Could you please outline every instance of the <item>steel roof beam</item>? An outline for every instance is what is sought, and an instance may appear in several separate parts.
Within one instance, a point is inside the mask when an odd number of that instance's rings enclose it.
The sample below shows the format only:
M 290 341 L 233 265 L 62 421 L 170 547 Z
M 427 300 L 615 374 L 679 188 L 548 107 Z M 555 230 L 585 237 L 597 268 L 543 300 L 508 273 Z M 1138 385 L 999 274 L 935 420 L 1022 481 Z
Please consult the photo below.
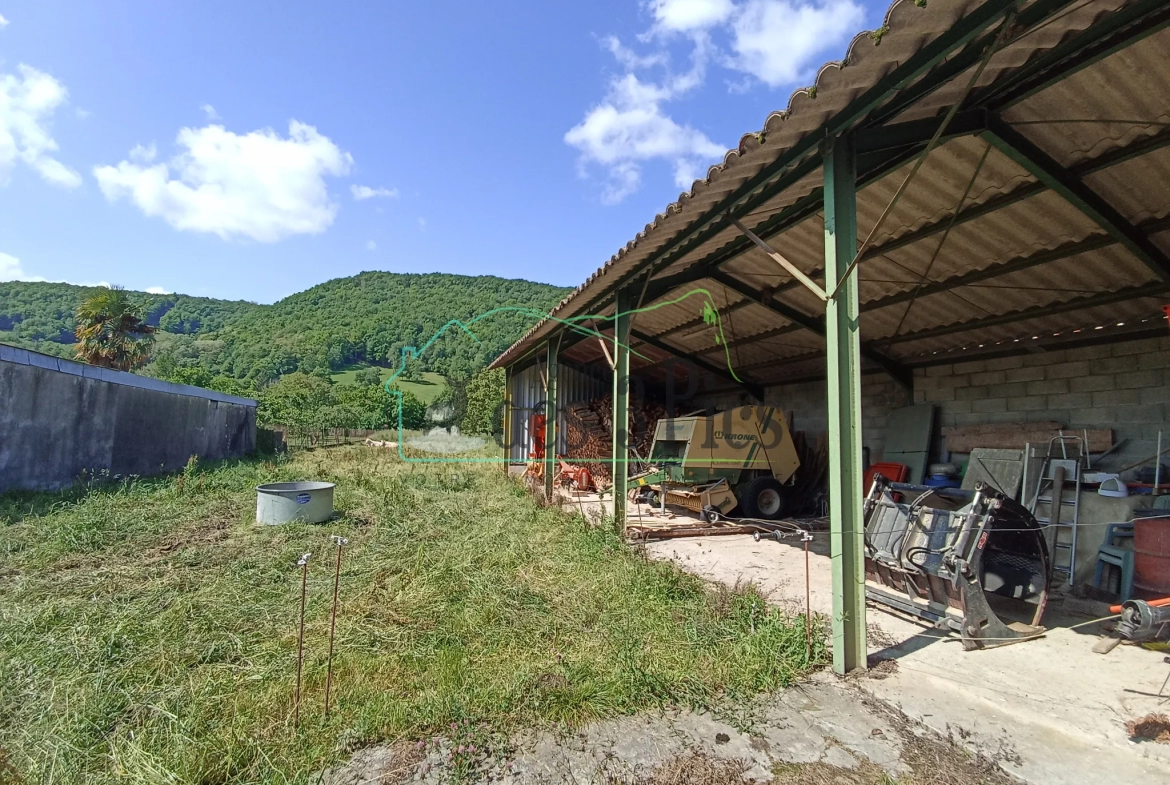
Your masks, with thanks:
M 646 334 L 632 329 L 630 335 L 646 344 L 693 364 L 703 370 L 713 375 L 741 386 L 758 400 L 762 401 L 764 396 L 763 388 L 756 384 L 737 379 L 729 369 L 720 367 L 689 355 L 685 349 L 677 348 Z
M 807 330 L 822 337 L 826 337 L 826 329 L 824 317 L 814 317 L 777 300 L 769 293 L 758 290 L 746 283 L 721 271 L 714 271 L 711 276 L 717 281 L 747 297 L 756 301 L 766 308 Z M 912 375 L 896 361 L 877 351 L 870 345 L 863 342 L 861 348 L 861 357 L 879 366 L 898 382 L 907 387 L 912 385 Z
M 1087 186 L 1081 179 L 1059 164 L 1042 149 L 997 117 L 990 117 L 988 130 L 982 136 L 1005 155 L 1020 165 L 1101 227 L 1164 280 L 1170 280 L 1170 259 L 1107 201 Z
M 886 345 L 927 339 L 1005 325 L 1036 318 L 1062 314 L 1137 299 L 1156 297 L 1170 291 L 1170 283 L 1154 283 L 1130 287 L 1111 292 L 1105 292 L 1039 307 L 1006 313 L 971 321 L 931 328 L 877 340 Z
M 1105 233 L 1077 241 L 1065 243 L 1052 249 L 1018 257 L 1006 262 L 968 273 L 929 283 L 916 292 L 912 289 L 863 303 L 861 307 L 862 312 L 872 311 L 920 297 L 924 297 L 1042 265 L 1113 245 L 1117 243 L 1117 239 Z M 1136 227 L 1140 233 L 1147 234 L 1170 230 L 1170 217 L 1146 221 Z

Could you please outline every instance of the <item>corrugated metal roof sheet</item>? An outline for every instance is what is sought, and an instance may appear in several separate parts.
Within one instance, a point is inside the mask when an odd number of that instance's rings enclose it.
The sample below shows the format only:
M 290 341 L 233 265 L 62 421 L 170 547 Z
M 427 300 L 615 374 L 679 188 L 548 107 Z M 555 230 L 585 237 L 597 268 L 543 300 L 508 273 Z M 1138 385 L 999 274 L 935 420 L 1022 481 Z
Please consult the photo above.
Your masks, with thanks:
M 952 138 L 934 149 L 876 235 L 859 268 L 863 341 L 892 359 L 911 364 L 942 355 L 1046 341 L 1073 329 L 1124 337 L 1135 323 L 1156 318 L 1165 280 L 1069 200 L 1041 184 L 1028 170 L 977 134 Z M 1170 18 L 1164 5 L 1146 0 L 1082 0 L 1064 3 L 1030 31 L 1012 28 L 1003 47 L 990 57 L 973 93 L 965 93 L 976 66 L 957 74 L 896 114 L 896 122 L 939 117 L 957 100 L 989 95 L 1053 49 L 1112 28 L 1112 21 L 1132 13 L 1131 44 L 1087 63 L 1068 59 L 1057 66 L 1061 80 L 1016 99 L 1002 110 L 1002 119 L 1076 176 L 1129 222 L 1143 225 L 1155 246 L 1170 253 L 1170 223 L 1156 223 L 1170 214 Z M 751 135 L 553 311 L 558 319 L 577 314 L 612 291 L 621 276 L 643 271 L 655 253 L 710 216 L 713 207 L 896 68 L 982 5 L 978 2 L 930 3 L 923 9 L 906 0 L 891 5 L 880 46 L 864 34 L 854 39 L 845 61 L 823 67 L 815 88 L 794 93 L 787 111 L 769 116 L 762 135 Z M 716 343 L 714 330 L 697 320 L 701 301 L 689 300 L 635 315 L 635 328 L 678 349 L 679 354 L 721 363 L 725 351 L 742 376 L 763 383 L 807 374 L 824 340 L 776 312 L 790 307 L 818 319 L 824 305 L 758 248 L 744 243 L 738 230 L 730 226 L 712 234 L 666 266 L 657 262 L 652 281 L 695 269 L 719 251 L 719 270 L 760 294 L 760 302 L 751 302 L 708 277 L 658 299 L 665 302 L 699 286 L 709 290 L 722 315 L 727 349 Z M 814 204 L 805 217 L 767 240 L 786 258 L 820 282 L 824 255 L 823 221 Z M 914 164 L 913 159 L 858 190 L 858 235 L 865 238 Z M 739 218 L 755 228 L 821 187 L 821 172 L 817 168 Z M 496 362 L 509 363 L 556 327 L 546 319 Z M 911 301 L 911 293 L 924 284 L 933 287 Z M 939 292 L 943 281 L 959 287 Z M 1128 322 L 1124 331 L 1105 327 Z

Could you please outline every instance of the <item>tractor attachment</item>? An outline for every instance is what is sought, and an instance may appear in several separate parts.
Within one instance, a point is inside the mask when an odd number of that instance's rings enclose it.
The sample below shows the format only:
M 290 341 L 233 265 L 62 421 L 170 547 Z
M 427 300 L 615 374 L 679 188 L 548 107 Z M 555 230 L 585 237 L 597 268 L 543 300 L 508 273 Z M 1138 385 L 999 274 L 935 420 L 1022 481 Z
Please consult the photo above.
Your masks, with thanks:
M 1044 627 L 1039 627 L 1048 596 L 1050 575 L 1048 550 L 1042 528 L 1024 507 L 981 482 L 973 492 L 889 482 L 879 474 L 864 502 L 867 599 L 960 632 L 965 649 L 990 648 L 1043 635 Z M 1031 624 L 1003 621 L 992 607 L 991 598 L 1002 611 L 1014 600 L 1017 609 L 1031 610 Z

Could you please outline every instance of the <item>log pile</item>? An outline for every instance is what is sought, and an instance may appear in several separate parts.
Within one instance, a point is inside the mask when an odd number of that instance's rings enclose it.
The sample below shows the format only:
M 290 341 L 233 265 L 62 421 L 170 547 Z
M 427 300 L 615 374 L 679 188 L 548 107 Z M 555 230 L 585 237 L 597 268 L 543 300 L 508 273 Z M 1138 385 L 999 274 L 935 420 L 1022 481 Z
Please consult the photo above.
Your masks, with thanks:
M 565 421 L 567 451 L 565 457 L 573 459 L 574 464 L 585 466 L 592 475 L 597 486 L 603 488 L 612 485 L 611 473 L 613 418 L 612 396 L 607 395 L 588 402 L 568 404 Z M 630 405 L 630 439 L 632 458 L 647 457 L 653 441 L 654 430 L 658 420 L 666 416 L 665 407 L 655 402 L 646 402 L 639 406 Z

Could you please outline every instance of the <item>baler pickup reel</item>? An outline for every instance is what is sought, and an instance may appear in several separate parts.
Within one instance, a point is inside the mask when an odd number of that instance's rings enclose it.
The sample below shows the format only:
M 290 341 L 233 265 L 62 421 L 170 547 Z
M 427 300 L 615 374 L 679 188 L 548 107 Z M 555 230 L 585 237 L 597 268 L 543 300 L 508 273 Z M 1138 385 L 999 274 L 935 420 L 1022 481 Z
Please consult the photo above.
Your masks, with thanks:
M 1048 598 L 1050 573 L 1048 549 L 1042 528 L 1025 508 L 982 482 L 972 491 L 893 483 L 878 475 L 864 502 L 867 599 L 960 633 L 965 649 L 990 648 L 1040 636 L 1046 631 L 1040 624 Z M 992 600 L 1000 611 L 1031 617 L 1031 622 L 1003 621 L 992 606 Z

